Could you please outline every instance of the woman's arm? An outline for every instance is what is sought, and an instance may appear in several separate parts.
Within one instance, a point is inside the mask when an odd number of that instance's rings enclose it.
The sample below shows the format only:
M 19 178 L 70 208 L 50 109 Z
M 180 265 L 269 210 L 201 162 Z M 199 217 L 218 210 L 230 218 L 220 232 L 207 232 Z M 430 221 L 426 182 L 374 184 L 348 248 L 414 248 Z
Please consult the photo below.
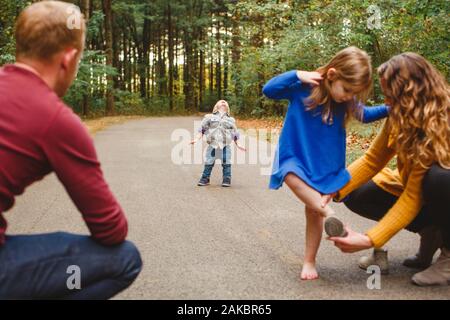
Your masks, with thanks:
M 360 158 L 351 164 L 348 168 L 348 170 L 352 178 L 348 184 L 338 192 L 336 199 L 340 201 L 353 191 L 372 179 L 378 172 L 382 170 L 395 155 L 395 150 L 388 146 L 389 136 L 389 123 L 386 121 L 381 131 L 377 136 L 368 151 Z
M 382 247 L 385 243 L 401 230 L 411 223 L 420 211 L 423 202 L 422 197 L 422 181 L 424 176 L 428 169 L 424 168 L 417 164 L 412 170 L 408 178 L 405 188 L 403 192 L 394 205 L 377 225 L 371 229 L 366 233 L 372 241 L 376 248 Z
M 425 174 L 428 170 L 419 165 L 414 168 L 410 174 L 404 191 L 394 205 L 378 223 L 377 225 L 364 234 L 358 233 L 346 228 L 348 236 L 344 237 L 332 237 L 327 239 L 334 241 L 336 246 L 344 252 L 351 253 L 371 248 L 371 247 L 380 248 L 396 234 L 412 222 L 419 212 L 423 204 L 422 197 L 422 181 Z

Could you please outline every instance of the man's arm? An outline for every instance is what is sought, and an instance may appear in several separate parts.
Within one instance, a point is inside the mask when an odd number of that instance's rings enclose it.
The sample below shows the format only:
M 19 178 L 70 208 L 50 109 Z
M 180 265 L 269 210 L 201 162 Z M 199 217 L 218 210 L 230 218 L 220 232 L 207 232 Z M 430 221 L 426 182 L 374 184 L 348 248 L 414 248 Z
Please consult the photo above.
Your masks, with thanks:
M 123 242 L 127 235 L 128 227 L 126 218 L 121 207 L 112 193 L 104 178 L 97 156 L 93 142 L 86 129 L 80 120 L 70 109 L 63 107 L 43 135 L 41 144 L 51 166 L 75 205 L 82 214 L 84 220 L 93 238 L 105 245 L 114 245 Z

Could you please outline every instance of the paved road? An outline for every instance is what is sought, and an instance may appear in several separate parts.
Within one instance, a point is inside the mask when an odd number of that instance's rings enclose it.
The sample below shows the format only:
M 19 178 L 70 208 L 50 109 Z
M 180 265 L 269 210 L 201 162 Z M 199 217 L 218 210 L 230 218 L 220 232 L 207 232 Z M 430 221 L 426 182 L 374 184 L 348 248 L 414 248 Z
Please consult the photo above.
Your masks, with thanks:
M 127 299 L 366 299 L 449 299 L 450 288 L 418 288 L 408 281 L 414 272 L 401 265 L 402 259 L 414 253 L 419 241 L 416 235 L 403 231 L 389 243 L 391 268 L 391 274 L 381 279 L 381 290 L 369 290 L 365 284 L 369 275 L 357 267 L 358 258 L 364 253 L 344 255 L 326 240 L 321 247 L 318 260 L 321 279 L 309 282 L 299 281 L 304 243 L 305 219 L 302 206 L 286 188 L 275 191 L 267 190 L 268 177 L 261 174 L 260 165 L 240 164 L 233 167 L 233 187 L 228 189 L 221 188 L 220 166 L 215 167 L 211 186 L 204 188 L 195 187 L 202 169 L 202 164 L 174 164 L 171 159 L 172 149 L 180 143 L 170 139 L 175 129 L 194 131 L 192 117 L 150 118 L 111 127 L 96 134 L 95 141 L 107 180 L 126 212 L 130 223 L 129 237 L 141 250 L 145 266 L 136 283 L 117 298 Z M 19 197 L 15 208 L 6 214 L 10 224 L 9 233 L 36 233 L 61 230 L 87 234 L 87 229 L 64 190 L 53 175 L 27 189 L 25 196 Z M 340 216 L 356 230 L 363 231 L 374 224 L 351 213 L 342 205 L 334 205 Z M 249 143 L 256 140 L 247 137 Z

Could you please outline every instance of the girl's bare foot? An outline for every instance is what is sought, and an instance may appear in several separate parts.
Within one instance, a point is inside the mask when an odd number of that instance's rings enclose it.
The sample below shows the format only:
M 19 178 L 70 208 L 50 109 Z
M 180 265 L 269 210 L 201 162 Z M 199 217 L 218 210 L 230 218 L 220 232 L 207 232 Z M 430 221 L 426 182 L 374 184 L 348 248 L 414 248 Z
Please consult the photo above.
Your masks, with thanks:
M 310 263 L 306 262 L 303 265 L 303 267 L 301 273 L 301 280 L 314 280 L 319 278 L 319 276 L 314 263 Z

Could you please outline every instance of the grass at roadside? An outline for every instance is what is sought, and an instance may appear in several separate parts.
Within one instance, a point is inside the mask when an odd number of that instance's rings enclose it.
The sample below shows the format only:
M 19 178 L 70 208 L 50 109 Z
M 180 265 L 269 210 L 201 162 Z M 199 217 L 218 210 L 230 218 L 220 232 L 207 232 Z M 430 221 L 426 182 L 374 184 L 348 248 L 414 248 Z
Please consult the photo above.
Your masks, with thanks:
M 368 149 L 379 131 L 384 121 L 382 120 L 368 124 L 363 124 L 357 121 L 351 121 L 347 127 L 347 164 L 349 164 L 361 157 Z M 240 119 L 238 116 L 237 121 L 237 127 L 247 133 L 255 134 L 251 129 L 265 129 L 270 130 L 272 129 L 281 130 L 283 123 L 283 118 L 253 119 L 246 118 Z M 391 167 L 395 166 L 394 162 L 392 162 L 388 165 Z M 271 136 L 267 135 L 267 140 L 270 141 Z
M 109 117 L 104 117 L 92 119 L 82 119 L 83 122 L 86 126 L 90 134 L 93 135 L 99 131 L 100 131 L 112 125 L 121 124 L 127 121 L 132 120 L 142 119 L 145 117 L 141 116 L 111 116 Z
M 347 165 L 351 163 L 363 155 L 367 151 L 375 137 L 381 128 L 383 121 L 379 121 L 369 124 L 363 124 L 356 121 L 353 121 L 348 124 L 347 131 Z M 283 123 L 283 118 L 277 117 L 263 119 L 241 118 L 237 117 L 237 124 L 238 128 L 248 134 L 256 135 L 256 129 L 267 129 L 268 135 L 264 138 L 271 142 L 274 137 L 270 133 L 271 130 L 279 130 L 280 133 Z M 92 135 L 112 125 L 120 124 L 128 121 L 146 118 L 143 116 L 112 116 L 110 117 L 103 117 L 92 119 L 83 119 L 83 121 L 90 133 Z M 391 168 L 395 167 L 395 162 L 391 161 L 389 165 Z

